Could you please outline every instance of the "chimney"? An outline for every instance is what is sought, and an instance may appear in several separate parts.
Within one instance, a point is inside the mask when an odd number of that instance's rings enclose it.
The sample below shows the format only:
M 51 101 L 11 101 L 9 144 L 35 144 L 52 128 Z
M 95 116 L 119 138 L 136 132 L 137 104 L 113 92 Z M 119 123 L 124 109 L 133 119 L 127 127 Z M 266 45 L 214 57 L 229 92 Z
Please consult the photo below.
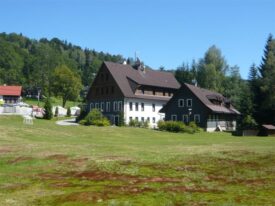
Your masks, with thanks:
M 127 61 L 125 59 L 123 62 L 123 65 L 127 65 Z

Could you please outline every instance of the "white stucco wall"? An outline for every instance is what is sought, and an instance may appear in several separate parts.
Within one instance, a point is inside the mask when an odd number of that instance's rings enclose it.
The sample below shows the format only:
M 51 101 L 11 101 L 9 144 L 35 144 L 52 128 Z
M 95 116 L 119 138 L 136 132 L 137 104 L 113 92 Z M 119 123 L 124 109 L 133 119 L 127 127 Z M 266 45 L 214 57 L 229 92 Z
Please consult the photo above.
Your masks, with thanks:
M 146 121 L 149 116 L 150 120 L 149 124 L 151 128 L 156 128 L 157 126 L 157 122 L 160 120 L 164 119 L 165 115 L 164 113 L 159 113 L 159 110 L 167 103 L 163 101 L 154 100 L 134 99 L 132 99 L 128 98 L 124 100 L 124 116 L 126 124 L 128 124 L 130 120 L 130 118 L 131 116 L 134 120 L 137 116 L 139 122 L 142 118 L 143 117 L 145 121 Z M 133 108 L 131 112 L 130 110 L 130 102 L 134 103 L 133 104 Z M 137 101 L 138 105 L 139 103 L 138 111 L 136 111 L 135 105 Z M 144 111 L 141 110 L 141 104 L 144 103 Z M 153 104 L 155 104 L 155 112 L 153 112 Z M 153 123 L 153 118 L 155 118 L 155 123 Z

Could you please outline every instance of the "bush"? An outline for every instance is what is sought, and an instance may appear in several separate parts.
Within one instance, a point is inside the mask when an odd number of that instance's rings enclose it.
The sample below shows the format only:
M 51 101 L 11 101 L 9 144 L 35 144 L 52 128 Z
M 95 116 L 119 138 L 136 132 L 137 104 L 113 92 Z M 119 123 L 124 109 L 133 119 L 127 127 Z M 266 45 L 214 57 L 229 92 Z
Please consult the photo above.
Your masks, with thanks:
M 256 129 L 258 126 L 257 122 L 255 120 L 251 115 L 247 115 L 242 121 L 242 128 L 245 129 Z
M 190 122 L 188 126 L 183 123 L 184 122 L 176 121 L 162 121 L 162 120 L 158 122 L 158 129 L 161 131 L 178 132 L 188 133 L 192 134 L 201 130 L 195 123 L 196 122 Z
M 98 109 L 94 108 L 96 109 L 93 109 L 87 114 L 85 118 L 79 121 L 80 124 L 84 125 L 88 125 L 105 126 L 109 126 L 110 124 L 109 120 L 105 117 L 104 118 L 102 114 Z
M 53 118 L 52 107 L 52 106 L 51 102 L 49 98 L 46 98 L 44 107 L 45 113 L 44 112 L 43 118 L 49 120 Z
M 71 111 L 70 107 L 68 107 L 67 112 L 67 117 L 71 117 Z
M 161 120 L 159 122 L 158 120 L 157 126 L 158 124 L 158 129 L 162 131 L 166 130 L 166 126 L 165 121 Z
M 145 128 L 149 128 L 149 122 L 147 121 L 143 121 L 131 120 L 128 125 L 132 127 L 138 127 Z

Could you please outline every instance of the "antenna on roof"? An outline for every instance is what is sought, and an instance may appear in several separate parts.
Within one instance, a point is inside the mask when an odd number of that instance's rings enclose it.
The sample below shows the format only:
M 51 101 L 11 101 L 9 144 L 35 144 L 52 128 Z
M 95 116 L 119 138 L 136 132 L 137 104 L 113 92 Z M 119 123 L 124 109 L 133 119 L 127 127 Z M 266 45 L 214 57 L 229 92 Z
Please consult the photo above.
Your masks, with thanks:
M 193 79 L 192 82 L 193 85 L 197 87 L 197 80 L 195 79 Z

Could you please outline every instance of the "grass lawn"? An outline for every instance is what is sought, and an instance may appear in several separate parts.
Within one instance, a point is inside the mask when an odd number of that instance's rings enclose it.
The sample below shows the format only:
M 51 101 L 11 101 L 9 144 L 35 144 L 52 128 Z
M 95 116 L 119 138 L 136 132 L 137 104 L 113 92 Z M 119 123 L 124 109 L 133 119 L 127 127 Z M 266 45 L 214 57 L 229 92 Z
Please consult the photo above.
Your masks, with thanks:
M 192 205 L 196 206 L 211 205 L 275 205 L 275 137 L 234 137 L 226 133 L 175 134 L 136 128 L 125 128 L 109 127 L 105 128 L 78 126 L 57 126 L 54 121 L 40 120 L 34 120 L 34 125 L 23 125 L 21 117 L 9 116 L 0 116 L 0 205 L 65 205 L 110 205 L 114 206 L 147 205 L 163 206 L 178 205 Z
M 30 105 L 38 105 L 38 100 L 33 98 L 24 98 L 23 101 L 24 102 Z M 52 98 L 52 105 L 55 106 L 62 106 L 62 99 L 60 98 Z M 80 102 L 67 101 L 65 107 L 67 107 L 65 108 L 70 107 L 76 106 L 82 103 Z M 39 101 L 39 106 L 42 107 L 44 106 L 44 101 L 43 99 Z

